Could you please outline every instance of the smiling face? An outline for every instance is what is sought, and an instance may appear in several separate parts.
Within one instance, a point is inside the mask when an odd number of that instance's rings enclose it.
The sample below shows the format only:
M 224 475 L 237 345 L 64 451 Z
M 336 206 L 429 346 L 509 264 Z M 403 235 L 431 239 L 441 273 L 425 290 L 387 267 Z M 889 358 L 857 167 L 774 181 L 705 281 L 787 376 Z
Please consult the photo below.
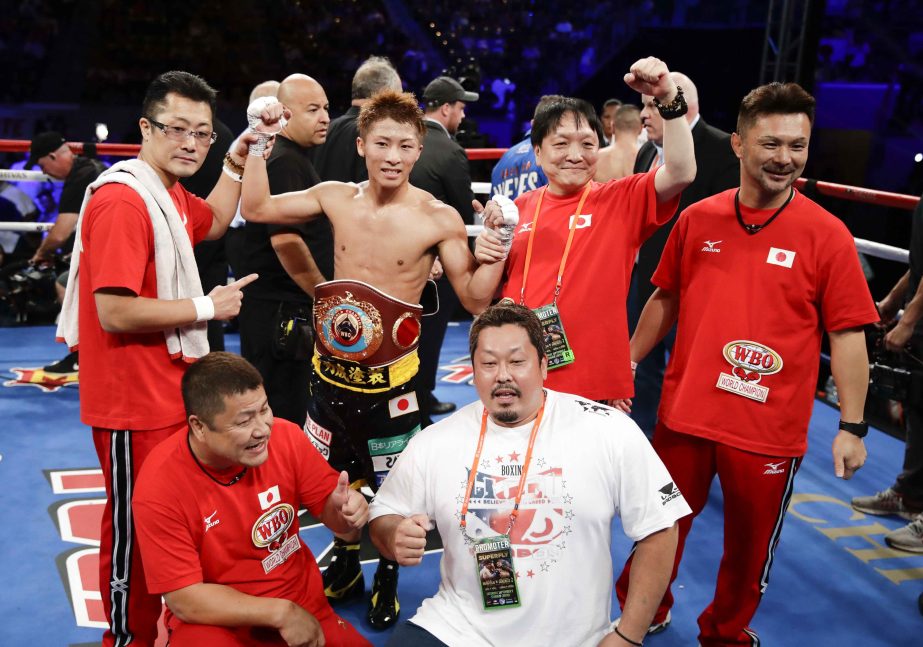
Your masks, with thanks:
M 564 114 L 558 124 L 542 141 L 535 149 L 536 158 L 549 181 L 549 191 L 559 195 L 569 194 L 579 190 L 595 176 L 599 150 L 599 140 L 595 129 L 583 118 L 578 125 L 576 114 L 569 112 Z
M 411 124 L 398 122 L 390 118 L 386 118 L 373 123 L 364 137 L 358 137 L 357 144 L 359 155 L 365 158 L 370 181 L 386 188 L 396 188 L 408 182 L 411 170 L 422 152 L 422 147 L 417 130 Z
M 268 459 L 268 446 L 273 424 L 273 418 L 264 389 L 261 385 L 252 391 L 224 396 L 224 409 L 209 422 L 192 414 L 189 418 L 189 424 L 192 435 L 190 442 L 197 457 L 203 464 L 218 470 L 227 469 L 234 466 L 257 467 Z
M 802 173 L 807 160 L 811 126 L 809 116 L 804 113 L 759 115 L 741 134 L 733 133 L 731 142 L 735 153 L 741 161 L 741 199 L 747 206 L 766 208 L 777 206 L 787 198 L 792 184 Z
M 542 404 L 544 397 L 542 385 L 547 375 L 547 362 L 534 347 L 525 328 L 516 324 L 506 324 L 499 326 L 484 327 L 479 334 L 476 348 L 472 358 L 474 373 L 474 385 L 491 418 L 500 426 L 513 427 L 526 423 L 534 418 Z
M 210 147 L 207 141 L 203 143 L 190 135 L 179 141 L 171 139 L 159 128 L 152 125 L 150 118 L 167 126 L 180 127 L 190 131 L 213 132 L 213 116 L 209 104 L 203 101 L 196 101 L 171 92 L 167 94 L 164 102 L 156 114 L 142 116 L 139 123 L 143 139 L 140 158 L 152 167 L 167 187 L 171 186 L 180 178 L 192 176 L 199 169 L 204 161 Z

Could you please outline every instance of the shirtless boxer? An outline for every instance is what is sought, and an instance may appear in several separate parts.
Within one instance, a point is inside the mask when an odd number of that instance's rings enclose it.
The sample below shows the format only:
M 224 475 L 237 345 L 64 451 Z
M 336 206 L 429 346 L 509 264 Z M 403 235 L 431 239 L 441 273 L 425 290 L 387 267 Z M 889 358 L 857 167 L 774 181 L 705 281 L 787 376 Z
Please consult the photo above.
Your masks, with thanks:
M 425 131 L 422 114 L 413 95 L 386 91 L 377 94 L 359 113 L 358 153 L 365 158 L 370 180 L 360 183 L 325 182 L 303 191 L 271 196 L 263 161 L 254 157 L 243 182 L 242 215 L 252 222 L 300 223 L 326 213 L 334 230 L 334 280 L 316 286 L 314 323 L 317 340 L 306 433 L 334 466 L 349 470 L 352 478 L 363 478 L 376 490 L 407 443 L 420 427 L 414 380 L 420 362 L 417 355 L 422 308 L 417 304 L 437 255 L 445 273 L 466 309 L 479 313 L 489 304 L 503 269 L 501 263 L 479 267 L 469 251 L 464 224 L 457 211 L 409 184 L 410 171 L 421 154 Z M 336 537 L 332 566 L 325 580 L 328 596 L 339 600 L 364 591 L 358 551 L 359 534 Z M 396 597 L 397 563 L 382 559 L 376 572 L 368 618 L 373 627 L 383 628 L 395 623 L 400 609 Z M 260 110 L 252 105 L 249 113 L 258 115 L 267 128 L 278 122 L 284 111 L 279 103 L 268 103 Z

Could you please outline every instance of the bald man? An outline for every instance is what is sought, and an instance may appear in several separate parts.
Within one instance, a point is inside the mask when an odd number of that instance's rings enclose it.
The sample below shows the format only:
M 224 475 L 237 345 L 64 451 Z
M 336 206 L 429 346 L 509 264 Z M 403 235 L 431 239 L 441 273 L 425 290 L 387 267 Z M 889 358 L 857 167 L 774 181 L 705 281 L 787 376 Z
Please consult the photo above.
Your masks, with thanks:
M 253 103 L 258 98 L 270 96 L 275 98 L 278 94 L 280 82 L 273 80 L 267 80 L 254 87 L 249 97 L 248 105 Z
M 303 425 L 306 417 L 313 339 L 311 332 L 314 286 L 333 277 L 333 249 L 332 234 L 328 220 L 323 217 L 307 223 L 292 225 L 271 225 L 249 222 L 243 228 L 242 243 L 235 274 L 259 273 L 260 278 L 247 289 L 246 295 L 252 302 L 239 315 L 241 354 L 258 369 L 263 378 L 270 406 L 276 416 Z M 325 142 L 329 124 L 328 101 L 323 87 L 312 78 L 303 74 L 292 74 L 279 84 L 276 96 L 292 115 L 278 136 L 267 166 L 271 194 L 305 190 L 321 181 L 309 158 L 309 149 Z M 271 81 L 257 86 L 254 91 L 272 92 Z
M 638 138 L 642 130 L 640 111 L 637 106 L 625 104 L 617 107 L 612 118 L 612 134 L 610 138 L 610 145 L 600 150 L 596 173 L 594 180 L 601 182 L 622 178 L 632 174 L 639 147 Z
M 671 76 L 677 85 L 683 89 L 689 107 L 685 117 L 692 131 L 697 170 L 696 178 L 682 193 L 677 211 L 669 222 L 658 229 L 641 247 L 632 280 L 632 291 L 629 306 L 629 324 L 633 330 L 642 309 L 654 290 L 651 278 L 659 262 L 667 239 L 680 213 L 689 205 L 728 189 L 739 186 L 739 162 L 731 147 L 729 134 L 706 123 L 700 114 L 700 103 L 696 86 L 687 75 L 673 71 Z M 653 433 L 665 365 L 667 348 L 672 345 L 672 333 L 665 340 L 659 343 L 639 365 L 636 372 L 635 391 L 636 395 L 632 404 L 632 418 L 650 438 Z M 641 121 L 648 134 L 648 141 L 639 150 L 633 169 L 635 173 L 648 171 L 655 165 L 662 163 L 663 121 L 650 96 L 642 95 Z

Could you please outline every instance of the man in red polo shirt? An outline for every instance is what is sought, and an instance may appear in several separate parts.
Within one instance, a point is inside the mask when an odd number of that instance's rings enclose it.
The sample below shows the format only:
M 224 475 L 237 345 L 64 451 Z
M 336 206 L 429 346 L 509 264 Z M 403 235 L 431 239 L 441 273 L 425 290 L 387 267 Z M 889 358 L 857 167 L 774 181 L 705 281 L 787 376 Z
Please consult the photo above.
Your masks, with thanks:
M 477 239 L 476 257 L 483 265 L 507 259 L 499 293 L 536 311 L 544 328 L 550 388 L 612 403 L 633 396 L 633 383 L 628 361 L 628 336 L 626 304 L 632 268 L 641 243 L 674 214 L 680 193 L 696 177 L 691 131 L 682 116 L 688 108 L 665 63 L 652 57 L 637 61 L 624 79 L 633 90 L 655 97 L 664 118 L 664 164 L 654 170 L 605 183 L 594 182 L 602 129 L 592 105 L 573 97 L 551 102 L 535 115 L 531 136 L 537 159 L 548 179 L 548 186 L 521 195 L 516 201 L 520 220 L 508 253 L 493 231 L 503 220 L 496 202 L 489 202 L 484 212 L 486 230 Z
M 879 319 L 861 269 L 853 238 L 841 221 L 791 187 L 806 164 L 815 100 L 798 85 L 774 83 L 754 89 L 742 102 L 732 146 L 741 163 L 741 185 L 687 207 L 672 231 L 653 281 L 657 288 L 645 307 L 631 342 L 631 360 L 640 361 L 678 319 L 676 342 L 664 379 L 654 446 L 694 512 L 679 522 L 680 536 L 673 578 L 693 519 L 705 506 L 714 475 L 719 476 L 724 496 L 724 550 L 713 601 L 699 617 L 699 642 L 704 647 L 759 644 L 755 632 L 748 627 L 766 587 L 796 471 L 807 448 L 807 428 L 812 411 L 822 334 L 829 333 L 832 370 L 841 400 L 841 428 L 832 445 L 836 477 L 849 478 L 865 461 L 863 409 L 868 381 L 868 363 L 863 326 Z M 669 623 L 673 598 L 668 588 L 648 632 L 660 631 Z M 621 604 L 627 598 L 631 558 L 616 585 Z
M 241 288 L 256 278 L 256 274 L 203 295 L 191 246 L 200 241 L 222 237 L 235 213 L 241 190 L 239 173 L 247 159 L 247 139 L 238 142 L 226 157 L 225 171 L 206 200 L 187 192 L 177 180 L 197 172 L 216 138 L 213 127 L 216 92 L 204 80 L 187 72 L 173 71 L 158 76 L 147 89 L 138 126 L 143 140 L 138 158 L 120 162 L 102 174 L 91 186 L 77 222 L 77 241 L 57 336 L 73 348 L 80 345 L 80 401 L 82 422 L 93 428 L 93 438 L 105 479 L 107 501 L 100 525 L 100 592 L 109 627 L 103 635 L 103 645 L 153 646 L 162 600 L 146 590 L 141 560 L 134 541 L 131 502 L 136 473 L 153 447 L 185 425 L 179 382 L 190 362 L 207 353 L 206 320 L 228 320 L 240 312 Z

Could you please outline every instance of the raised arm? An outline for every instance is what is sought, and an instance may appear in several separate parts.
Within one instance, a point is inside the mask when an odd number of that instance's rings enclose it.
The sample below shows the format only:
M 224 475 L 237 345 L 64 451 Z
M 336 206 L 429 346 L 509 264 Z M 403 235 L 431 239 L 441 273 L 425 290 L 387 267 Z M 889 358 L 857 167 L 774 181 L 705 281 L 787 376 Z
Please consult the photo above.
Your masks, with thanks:
M 341 183 L 323 183 L 302 191 L 298 191 L 272 196 L 266 167 L 266 159 L 260 147 L 252 145 L 243 177 L 240 203 L 242 216 L 249 221 L 263 223 L 294 224 L 310 220 L 324 213 L 321 203 L 321 196 L 324 192 L 324 187 Z M 266 101 L 261 107 L 255 108 L 256 102 L 248 109 L 248 119 L 251 124 L 257 123 L 256 130 L 277 133 L 284 118 L 285 109 L 282 104 L 270 97 L 263 97 Z
M 323 194 L 338 185 L 343 187 L 350 186 L 341 183 L 329 182 L 316 185 L 306 190 L 286 193 L 274 196 L 270 194 L 269 182 L 266 169 L 266 162 L 262 157 L 249 156 L 243 179 L 241 198 L 241 214 L 247 221 L 261 223 L 295 224 L 311 220 L 323 214 L 322 199 Z
M 218 181 L 206 199 L 207 204 L 211 207 L 213 218 L 212 225 L 205 237 L 206 240 L 215 240 L 223 236 L 236 214 L 241 194 L 240 174 L 244 171 L 248 158 L 248 145 L 254 141 L 255 137 L 249 134 L 244 134 L 233 143 L 223 164 L 225 169 L 220 175 Z
M 673 118 L 664 118 L 663 138 L 664 163 L 655 175 L 655 186 L 658 202 L 662 203 L 671 199 L 680 193 L 696 178 L 696 163 L 692 135 L 688 123 L 680 116 Z M 677 96 L 677 87 L 670 75 L 665 62 L 653 57 L 638 60 L 624 77 L 625 83 L 642 94 L 653 96 L 662 106 L 669 106 Z

